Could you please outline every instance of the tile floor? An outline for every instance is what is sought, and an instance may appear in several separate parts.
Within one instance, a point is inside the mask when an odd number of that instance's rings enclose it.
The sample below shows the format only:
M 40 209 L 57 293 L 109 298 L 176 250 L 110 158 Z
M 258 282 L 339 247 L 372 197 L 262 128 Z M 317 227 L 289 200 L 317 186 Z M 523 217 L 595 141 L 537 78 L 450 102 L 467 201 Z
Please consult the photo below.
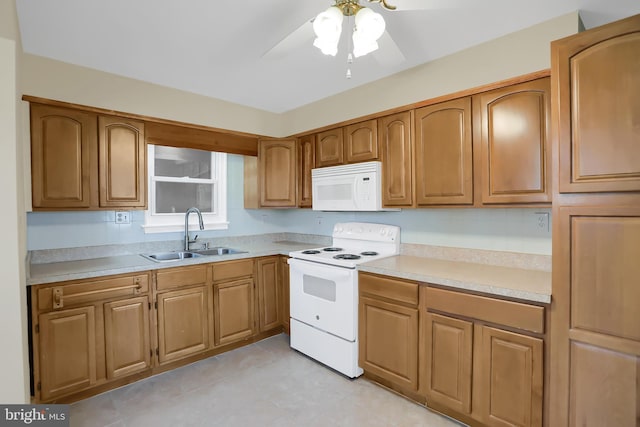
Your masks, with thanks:
M 440 427 L 460 427 L 456 422 L 431 412 L 420 406 L 364 379 L 350 380 L 289 348 L 288 335 L 281 334 L 248 346 L 188 365 L 76 403 L 71 406 L 71 426 L 154 427 L 168 426 L 315 427 L 337 426 L 370 427 L 380 426 L 389 427 L 417 426 Z

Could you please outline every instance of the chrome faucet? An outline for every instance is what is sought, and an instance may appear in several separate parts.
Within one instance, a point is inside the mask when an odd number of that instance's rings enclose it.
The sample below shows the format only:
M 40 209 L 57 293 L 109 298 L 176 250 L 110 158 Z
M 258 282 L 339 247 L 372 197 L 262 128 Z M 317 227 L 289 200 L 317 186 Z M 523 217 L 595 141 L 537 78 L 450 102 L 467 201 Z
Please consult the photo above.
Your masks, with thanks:
M 200 230 L 204 230 L 204 225 L 202 215 L 199 209 L 195 207 L 191 207 L 186 211 L 185 216 L 185 224 L 184 247 L 184 251 L 189 251 L 189 244 L 196 241 L 198 236 L 196 235 L 193 240 L 190 240 L 188 232 L 188 221 L 190 213 L 196 213 L 198 216 Z

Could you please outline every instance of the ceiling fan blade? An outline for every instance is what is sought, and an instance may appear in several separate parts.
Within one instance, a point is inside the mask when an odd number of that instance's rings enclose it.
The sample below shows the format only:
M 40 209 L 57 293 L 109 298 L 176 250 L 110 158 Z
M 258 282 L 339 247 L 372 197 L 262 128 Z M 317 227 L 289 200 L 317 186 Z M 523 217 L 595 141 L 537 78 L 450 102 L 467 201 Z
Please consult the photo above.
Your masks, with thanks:
M 372 54 L 379 64 L 386 67 L 393 67 L 398 65 L 407 60 L 398 46 L 387 31 L 385 31 L 378 41 L 379 49 L 373 52 Z
M 396 6 L 396 11 L 425 10 L 436 10 L 449 9 L 462 8 L 465 2 L 464 0 L 387 0 L 387 3 L 392 6 Z
M 314 36 L 314 33 L 312 20 L 308 20 L 295 30 L 289 34 L 272 48 L 262 55 L 262 59 L 272 60 L 281 58 L 289 54 L 297 48 L 306 43 L 310 43 Z

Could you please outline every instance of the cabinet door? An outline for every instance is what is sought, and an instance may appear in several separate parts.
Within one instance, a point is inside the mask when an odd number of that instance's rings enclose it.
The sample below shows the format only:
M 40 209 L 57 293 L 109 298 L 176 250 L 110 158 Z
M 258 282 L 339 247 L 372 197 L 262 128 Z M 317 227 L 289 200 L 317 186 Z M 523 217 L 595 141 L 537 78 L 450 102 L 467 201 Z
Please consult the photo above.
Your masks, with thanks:
M 158 329 L 159 361 L 162 364 L 202 352 L 208 348 L 207 288 L 205 286 L 157 294 L 158 314 Z
M 259 259 L 256 261 L 257 270 L 258 303 L 259 323 L 259 330 L 262 332 L 277 327 L 281 325 L 280 310 L 280 288 L 278 284 L 278 256 Z
M 412 148 L 413 143 L 412 130 L 412 118 L 413 112 L 403 112 L 378 119 L 380 147 L 382 162 L 382 188 L 383 206 L 388 207 L 408 207 L 413 205 Z
M 473 346 L 473 326 L 472 322 L 427 312 L 423 320 L 423 325 L 425 360 L 422 367 L 423 386 L 427 399 L 427 403 L 434 402 L 445 406 L 463 414 L 471 414 L 471 405 Z
M 378 159 L 378 144 L 377 121 L 376 119 L 347 126 L 344 129 L 344 141 L 346 162 L 351 163 L 374 160 Z
M 96 383 L 96 329 L 95 306 L 84 307 L 43 314 L 39 315 L 39 328 L 40 332 L 39 343 L 40 365 L 41 397 L 43 401 L 86 388 Z
M 640 316 L 637 303 L 640 299 L 640 262 L 640 203 L 632 207 L 575 206 L 558 208 L 554 238 L 554 276 L 553 280 L 554 304 L 551 321 L 552 356 L 550 393 L 551 409 L 551 425 L 636 425 L 640 406 Z
M 262 207 L 297 207 L 296 192 L 297 154 L 297 141 L 292 139 L 290 140 L 269 140 L 260 141 L 259 150 L 260 201 Z
M 119 301 L 104 303 L 105 341 L 107 378 L 112 379 L 145 370 L 151 366 L 149 318 L 149 297 L 140 297 Z
M 343 128 L 337 128 L 318 133 L 316 139 L 316 167 L 324 167 L 344 164 Z
M 418 310 L 365 297 L 360 297 L 359 306 L 359 363 L 365 372 L 370 372 L 407 389 L 414 391 L 418 391 Z
M 31 104 L 31 147 L 32 201 L 34 209 L 43 208 L 91 208 L 91 192 L 92 182 L 97 178 L 96 141 L 96 116 L 90 113 L 43 105 Z
M 480 326 L 482 337 L 480 378 L 480 388 L 482 392 L 475 396 L 478 400 L 481 419 L 487 426 L 542 426 L 543 366 L 543 343 L 540 339 L 489 327 Z
M 473 197 L 471 99 L 467 97 L 421 108 L 415 111 L 415 175 L 416 205 L 421 206 L 440 204 L 473 204 Z
M 144 135 L 144 123 L 115 117 L 99 116 L 98 120 L 99 134 L 99 169 L 100 173 L 99 186 L 99 199 L 101 207 L 146 207 L 146 145 Z
M 585 192 L 640 191 L 640 127 L 637 122 L 640 115 L 640 54 L 640 15 L 626 19 L 552 43 L 552 67 L 553 87 L 557 89 L 557 108 L 554 112 L 558 132 L 560 169 L 559 184 L 561 193 Z
M 309 135 L 301 138 L 300 137 L 298 151 L 299 156 L 298 163 L 298 207 L 312 207 L 312 170 L 315 166 L 315 135 Z
M 281 321 L 284 327 L 285 332 L 289 334 L 290 314 L 290 278 L 288 260 L 288 256 L 281 256 L 278 264 L 279 271 L 278 271 L 282 293 L 281 291 Z
M 474 108 L 479 119 L 480 165 L 482 204 L 503 203 L 535 203 L 551 201 L 550 176 L 549 172 L 550 164 L 549 130 L 550 126 L 550 78 L 544 78 L 473 96 Z
M 246 279 L 224 283 L 214 284 L 214 315 L 215 345 L 218 346 L 235 342 L 251 337 L 254 333 L 254 283 L 252 279 L 248 278 Z

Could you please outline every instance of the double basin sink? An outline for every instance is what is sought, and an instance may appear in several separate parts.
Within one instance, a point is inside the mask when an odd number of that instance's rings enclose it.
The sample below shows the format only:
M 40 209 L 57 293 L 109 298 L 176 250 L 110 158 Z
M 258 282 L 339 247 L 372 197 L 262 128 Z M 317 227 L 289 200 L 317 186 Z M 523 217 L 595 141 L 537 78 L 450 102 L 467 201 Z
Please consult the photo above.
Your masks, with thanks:
M 209 249 L 186 251 L 180 251 L 162 252 L 146 254 L 141 254 L 143 257 L 155 262 L 162 262 L 177 261 L 187 259 L 211 256 L 218 256 L 245 253 L 247 252 L 225 247 L 214 247 Z

